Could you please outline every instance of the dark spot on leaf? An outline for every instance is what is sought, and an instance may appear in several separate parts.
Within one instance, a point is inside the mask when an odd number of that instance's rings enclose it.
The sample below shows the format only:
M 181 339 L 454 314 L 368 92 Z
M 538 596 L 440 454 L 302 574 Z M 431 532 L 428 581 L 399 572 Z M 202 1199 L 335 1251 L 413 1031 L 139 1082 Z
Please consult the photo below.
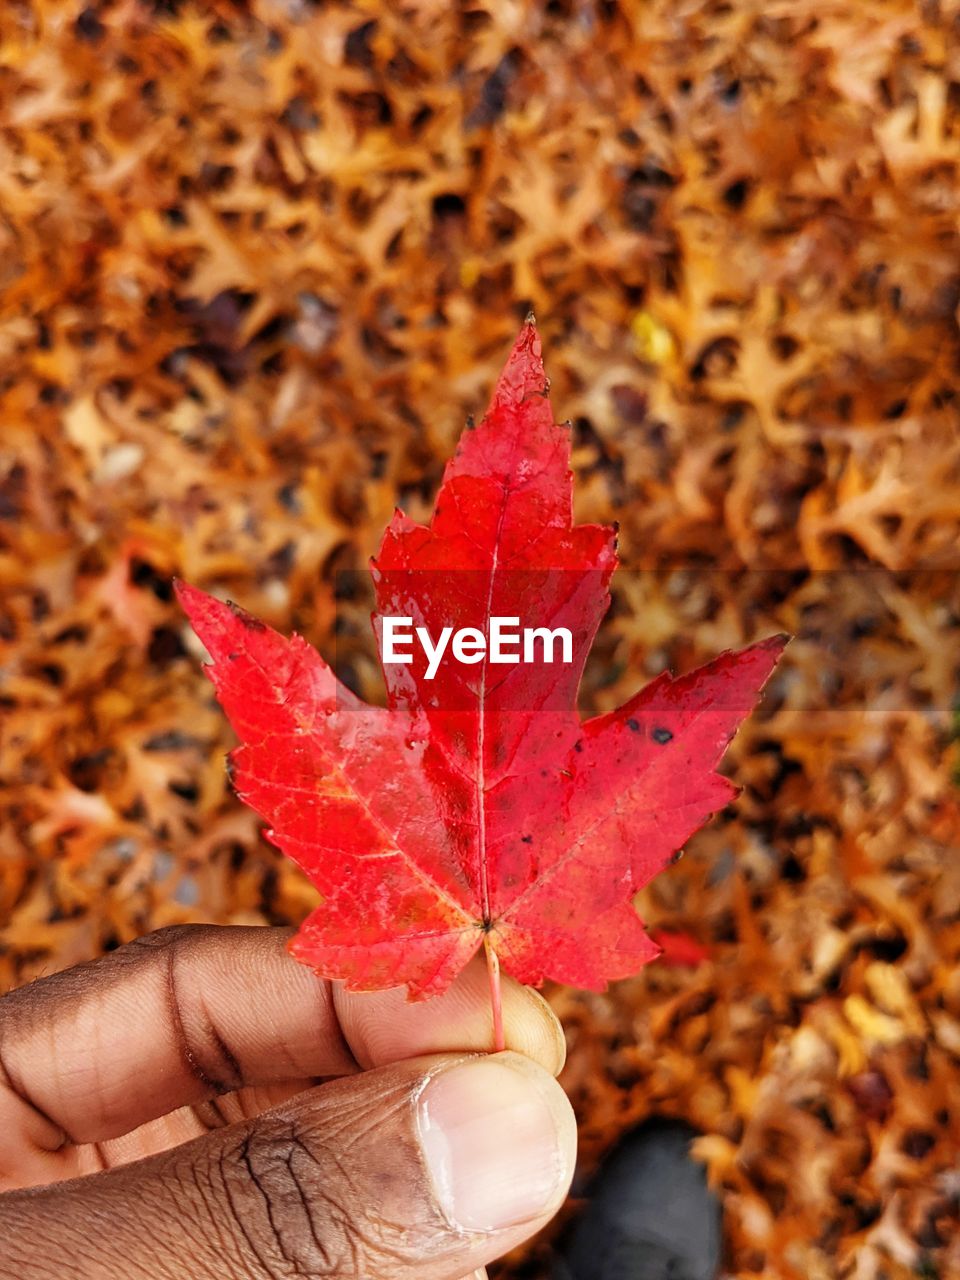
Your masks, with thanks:
M 528 834 L 521 837 L 521 842 L 528 844 L 532 844 L 533 836 Z
M 663 745 L 671 741 L 674 735 L 670 730 L 664 727 L 657 727 L 653 729 L 651 736 L 653 740 L 658 744 Z
M 249 630 L 259 632 L 267 629 L 264 623 L 250 614 L 235 602 L 228 600 L 227 603 L 228 607 L 233 613 L 241 624 Z
M 626 724 L 629 730 L 633 732 L 639 732 L 641 728 L 640 723 L 633 717 L 627 719 Z
M 238 652 L 230 652 L 227 656 L 229 661 L 233 662 L 239 659 L 240 655 Z
M 574 743 L 574 750 L 580 754 L 583 750 L 583 745 L 581 740 L 579 740 Z

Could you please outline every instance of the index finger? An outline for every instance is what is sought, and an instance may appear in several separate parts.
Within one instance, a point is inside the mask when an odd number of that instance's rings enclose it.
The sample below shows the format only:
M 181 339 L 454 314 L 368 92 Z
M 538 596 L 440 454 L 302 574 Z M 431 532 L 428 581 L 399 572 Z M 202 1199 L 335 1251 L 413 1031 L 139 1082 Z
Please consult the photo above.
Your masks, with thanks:
M 352 995 L 315 976 L 286 953 L 290 930 L 232 926 L 176 926 L 144 937 L 96 961 L 39 980 L 0 999 L 0 1124 L 5 1132 L 16 1108 L 29 1107 L 33 1139 L 54 1150 L 65 1137 L 76 1144 L 114 1138 L 169 1112 L 245 1086 L 338 1075 L 420 1054 L 492 1047 L 486 977 L 481 965 L 470 965 L 446 994 L 410 1006 L 399 991 Z M 503 993 L 506 1044 L 556 1073 L 563 1062 L 563 1034 L 547 1005 L 532 991 L 506 980 Z

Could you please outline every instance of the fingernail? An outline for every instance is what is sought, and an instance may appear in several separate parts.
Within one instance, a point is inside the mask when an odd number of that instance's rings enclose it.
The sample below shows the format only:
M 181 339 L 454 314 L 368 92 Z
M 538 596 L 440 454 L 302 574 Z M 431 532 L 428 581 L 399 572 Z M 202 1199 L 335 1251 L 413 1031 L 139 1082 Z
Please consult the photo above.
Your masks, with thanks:
M 552 1208 L 568 1164 L 556 1116 L 545 1090 L 559 1087 L 538 1068 L 509 1054 L 475 1059 L 454 1066 L 431 1078 L 420 1096 L 418 1116 L 421 1143 L 441 1207 L 451 1224 L 465 1230 L 493 1232 L 530 1221 Z

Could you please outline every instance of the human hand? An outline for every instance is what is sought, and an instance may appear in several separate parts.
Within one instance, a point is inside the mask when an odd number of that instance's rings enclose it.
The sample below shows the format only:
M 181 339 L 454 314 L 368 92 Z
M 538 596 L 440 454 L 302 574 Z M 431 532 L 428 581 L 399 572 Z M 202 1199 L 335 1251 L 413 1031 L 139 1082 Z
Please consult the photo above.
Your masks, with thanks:
M 409 1005 L 402 990 L 356 996 L 318 978 L 285 955 L 286 929 L 186 926 L 158 931 L 86 965 L 39 980 L 0 999 L 0 1277 L 4 1280 L 356 1280 L 452 1280 L 471 1274 L 539 1229 L 560 1206 L 572 1177 L 576 1131 L 570 1105 L 554 1079 L 564 1057 L 562 1032 L 547 1005 L 535 993 L 505 979 L 502 1000 L 508 1053 L 478 1056 L 491 1039 L 487 984 L 483 963 L 470 966 L 448 993 L 424 1004 Z

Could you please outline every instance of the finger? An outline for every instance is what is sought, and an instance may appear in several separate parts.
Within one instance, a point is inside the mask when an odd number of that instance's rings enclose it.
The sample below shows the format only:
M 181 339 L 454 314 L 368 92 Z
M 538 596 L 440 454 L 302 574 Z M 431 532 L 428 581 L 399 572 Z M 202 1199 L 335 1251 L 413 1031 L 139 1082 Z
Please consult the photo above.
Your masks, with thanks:
M 370 995 L 359 995 L 345 991 L 341 984 L 333 984 L 333 1002 L 343 1034 L 358 1064 L 365 1069 L 421 1054 L 476 1050 L 486 1052 L 492 1048 L 493 1032 L 489 980 L 485 961 L 478 955 L 443 996 L 420 1002 L 409 1002 L 402 987 Z M 509 1030 L 505 1030 L 506 1046 L 531 1058 L 556 1076 L 564 1065 L 566 1047 L 562 1029 L 546 1001 L 534 990 L 506 977 L 503 990 L 505 1005 L 509 999 Z
M 0 999 L 0 1131 L 53 1151 L 67 1140 L 77 1143 L 114 1138 L 169 1112 L 245 1086 L 346 1074 L 358 1070 L 352 1043 L 364 1066 L 426 1052 L 480 1049 L 489 1045 L 490 1018 L 482 971 L 469 970 L 447 994 L 406 1012 L 401 993 L 338 994 L 287 954 L 288 929 L 182 926 L 153 933 L 95 962 L 45 978 Z M 508 1046 L 536 1058 L 552 1071 L 562 1063 L 562 1033 L 543 1001 L 534 1001 L 517 983 L 504 985 L 504 1018 Z
M 12 1192 L 0 1198 L 0 1232 L 11 1271 L 23 1280 L 40 1280 L 50 1274 L 49 1261 L 69 1257 L 74 1280 L 103 1280 L 120 1274 L 131 1280 L 173 1274 L 194 1280 L 221 1280 L 242 1274 L 247 1280 L 273 1280 L 281 1274 L 328 1280 L 460 1280 L 537 1231 L 562 1203 L 573 1173 L 576 1131 L 572 1111 L 560 1087 L 548 1073 L 520 1054 L 422 1059 L 393 1064 L 311 1090 L 255 1119 L 123 1168 L 28 1193 Z

